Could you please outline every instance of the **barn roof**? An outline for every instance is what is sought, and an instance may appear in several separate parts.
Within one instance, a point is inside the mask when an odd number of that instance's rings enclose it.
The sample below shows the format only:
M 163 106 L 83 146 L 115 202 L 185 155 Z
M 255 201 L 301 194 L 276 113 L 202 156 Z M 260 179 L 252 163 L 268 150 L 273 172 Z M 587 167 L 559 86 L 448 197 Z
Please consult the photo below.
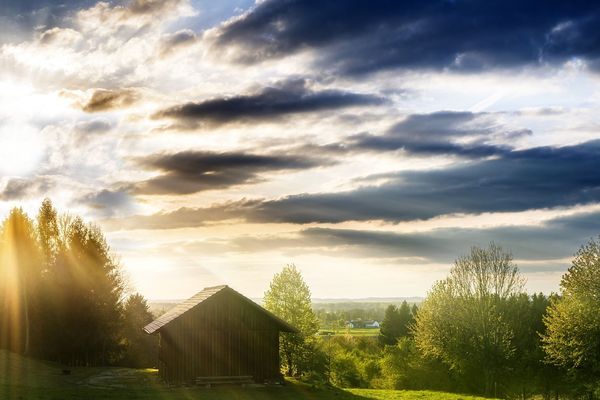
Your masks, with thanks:
M 274 321 L 279 326 L 280 331 L 291 332 L 298 332 L 298 329 L 288 323 L 262 307 L 250 299 L 244 296 L 226 285 L 207 287 L 190 298 L 174 307 L 152 322 L 143 328 L 146 333 L 151 334 L 157 331 L 196 306 L 200 306 L 204 302 L 218 293 L 223 292 L 228 292 L 240 298 L 250 305 L 258 309 Z

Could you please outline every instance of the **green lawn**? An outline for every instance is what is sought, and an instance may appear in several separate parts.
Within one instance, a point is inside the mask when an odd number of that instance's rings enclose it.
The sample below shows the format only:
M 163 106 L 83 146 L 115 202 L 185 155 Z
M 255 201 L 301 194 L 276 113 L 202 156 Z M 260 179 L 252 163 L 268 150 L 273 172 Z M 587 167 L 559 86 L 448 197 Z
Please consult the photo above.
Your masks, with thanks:
M 70 375 L 64 375 L 62 365 L 25 358 L 0 350 L 0 399 L 5 400 L 97 400 L 215 400 L 227 399 L 242 400 L 292 400 L 296 399 L 323 400 L 364 400 L 368 399 L 397 400 L 476 400 L 480 398 L 446 393 L 422 391 L 407 391 L 327 388 L 319 389 L 291 380 L 281 387 L 260 387 L 207 389 L 192 387 L 169 387 L 159 382 L 156 370 L 148 369 L 108 368 L 70 368 Z
M 362 399 L 400 400 L 428 400 L 432 399 L 439 400 L 488 400 L 486 398 L 453 393 L 429 391 L 394 390 L 359 389 L 344 389 L 348 392 L 357 396 Z

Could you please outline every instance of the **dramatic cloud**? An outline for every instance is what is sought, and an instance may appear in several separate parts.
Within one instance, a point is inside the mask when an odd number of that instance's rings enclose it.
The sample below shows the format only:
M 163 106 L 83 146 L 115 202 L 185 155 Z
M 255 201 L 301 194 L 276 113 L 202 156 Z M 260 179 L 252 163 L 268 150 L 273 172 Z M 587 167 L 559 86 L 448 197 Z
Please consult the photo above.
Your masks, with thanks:
M 279 249 L 300 249 L 300 251 L 329 251 L 339 253 L 351 253 L 356 256 L 375 258 L 413 258 L 416 262 L 420 259 L 428 262 L 449 263 L 456 259 L 459 255 L 468 251 L 468 247 L 473 245 L 484 246 L 493 241 L 512 251 L 518 260 L 553 260 L 571 258 L 581 244 L 600 233 L 600 212 L 580 213 L 564 217 L 555 218 L 538 225 L 521 225 L 486 228 L 444 228 L 421 232 L 403 233 L 347 229 L 313 228 L 306 229 L 291 237 L 261 236 L 247 236 L 234 239 L 228 251 L 252 252 Z M 564 264 L 547 263 L 548 265 L 534 268 L 535 270 L 564 269 Z
M 136 90 L 127 88 L 129 89 L 108 90 L 100 89 L 95 90 L 87 103 L 82 106 L 83 111 L 90 112 L 90 113 L 97 112 L 106 111 L 114 109 L 119 109 L 127 107 L 133 104 L 139 100 L 140 95 Z
M 159 171 L 163 174 L 134 185 L 133 191 L 138 194 L 188 194 L 208 190 L 221 189 L 237 185 L 255 183 L 263 179 L 262 174 L 284 171 L 299 170 L 321 166 L 330 165 L 331 161 L 296 155 L 261 155 L 238 152 L 226 153 L 218 153 L 194 151 L 187 151 L 171 154 L 158 154 L 138 159 L 137 164 L 148 170 Z
M 536 1 L 475 2 L 461 1 L 402 1 L 377 0 L 366 3 L 360 0 L 320 3 L 309 0 L 268 0 L 260 3 L 241 17 L 232 19 L 215 32 L 215 51 L 221 51 L 227 46 L 242 47 L 231 55 L 237 62 L 250 63 L 281 57 L 307 49 L 322 49 L 317 65 L 349 74 L 357 74 L 393 68 L 414 69 L 452 69 L 464 71 L 566 62 L 574 58 L 581 58 L 590 62 L 593 68 L 597 68 L 600 52 L 597 43 L 600 37 L 597 27 L 600 22 L 600 6 L 593 2 L 570 2 L 554 1 L 546 2 L 542 11 Z
M 249 218 L 262 221 L 303 223 L 318 222 L 335 222 L 369 220 L 406 221 L 431 218 L 441 215 L 457 213 L 474 213 L 506 211 L 515 211 L 590 203 L 600 201 L 600 176 L 596 173 L 597 161 L 600 156 L 600 140 L 577 145 L 558 148 L 542 147 L 507 153 L 504 157 L 427 171 L 399 172 L 373 178 L 387 178 L 388 182 L 379 186 L 366 187 L 346 192 L 289 196 L 279 200 L 264 201 Z
M 196 122 L 214 125 L 245 121 L 257 121 L 272 120 L 284 115 L 333 110 L 356 106 L 372 106 L 384 103 L 384 99 L 378 96 L 335 90 L 314 90 L 309 87 L 309 82 L 305 80 L 289 80 L 264 89 L 252 94 L 212 99 L 196 103 L 188 103 L 168 108 L 155 113 L 155 118 L 174 118 L 192 122 Z
M 457 213 L 476 214 L 487 212 L 509 212 L 587 204 L 600 201 L 600 177 L 597 173 L 597 166 L 600 155 L 600 140 L 558 148 L 542 147 L 508 153 L 503 157 L 468 163 L 441 169 L 401 172 L 375 176 L 372 179 L 387 179 L 386 183 L 376 186 L 369 186 L 343 192 L 331 193 L 291 195 L 280 199 L 244 201 L 200 209 L 182 209 L 158 216 L 154 225 L 166 229 L 193 225 L 197 218 L 188 218 L 195 212 L 201 215 L 210 214 L 212 209 L 225 220 L 238 218 L 253 222 L 274 223 L 338 223 L 348 221 L 360 221 L 381 220 L 396 222 L 428 219 L 438 216 Z M 169 189 L 174 191 L 179 187 L 174 183 L 175 187 Z M 142 220 L 139 226 L 145 226 Z M 187 217 L 181 218 L 183 212 Z M 160 192 L 156 189 L 150 192 Z
M 529 266 L 563 267 L 564 259 L 598 227 L 596 221 L 600 209 L 599 138 L 600 5 L 593 2 L 473 1 L 426 0 L 422 1 L 202 0 L 23 0 L 6 0 L 0 10 L 0 211 L 5 214 L 16 204 L 34 216 L 43 197 L 50 197 L 58 209 L 100 222 L 139 290 L 151 297 L 179 297 L 181 276 L 188 277 L 190 288 L 198 281 L 225 280 L 259 295 L 277 267 L 296 261 L 320 296 L 332 295 L 329 279 L 342 279 L 339 291 L 346 295 L 421 294 L 447 271 L 438 263 L 450 261 L 470 246 L 495 241 L 514 251 Z M 555 290 L 557 272 L 541 274 L 535 290 Z M 173 285 L 157 285 L 168 275 Z
M 161 39 L 167 32 L 167 25 L 175 19 L 196 15 L 188 0 L 135 0 L 117 4 L 101 1 L 88 8 L 75 10 L 65 6 L 60 14 L 62 17 L 47 24 L 42 23 L 29 28 L 29 40 L 15 40 L 0 47 L 0 61 L 3 70 L 15 75 L 25 74 L 34 82 L 57 89 L 66 88 L 87 90 L 94 87 L 101 87 L 106 89 L 137 86 L 142 86 L 145 80 L 157 80 L 151 74 L 159 58 Z
M 391 128 L 383 135 L 359 134 L 351 137 L 347 148 L 358 150 L 392 151 L 401 149 L 412 153 L 433 154 L 451 154 L 469 157 L 481 157 L 505 154 L 512 149 L 503 142 L 512 141 L 524 135 L 531 135 L 531 131 L 526 129 L 512 130 L 498 124 L 490 115 L 483 113 L 441 111 L 429 114 L 413 114 Z

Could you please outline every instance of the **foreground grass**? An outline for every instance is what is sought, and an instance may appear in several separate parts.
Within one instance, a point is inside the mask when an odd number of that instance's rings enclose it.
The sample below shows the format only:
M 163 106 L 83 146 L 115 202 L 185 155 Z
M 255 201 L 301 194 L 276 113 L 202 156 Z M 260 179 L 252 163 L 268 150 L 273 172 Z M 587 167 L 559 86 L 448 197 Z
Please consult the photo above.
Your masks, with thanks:
M 317 388 L 295 381 L 289 381 L 283 386 L 272 387 L 222 388 L 206 389 L 195 387 L 169 387 L 159 381 L 157 371 L 152 369 L 109 368 L 70 368 L 68 376 L 63 372 L 64 367 L 58 364 L 29 359 L 10 353 L 0 351 L 0 399 L 5 400 L 135 400 L 219 400 L 223 399 L 246 400 L 293 400 L 297 399 L 320 400 L 361 400 L 370 399 L 393 400 L 478 400 L 482 398 L 440 392 L 355 389 Z
M 443 392 L 429 391 L 396 390 L 362 389 L 345 389 L 345 391 L 357 396 L 362 399 L 401 400 L 490 400 L 482 397 L 459 394 Z

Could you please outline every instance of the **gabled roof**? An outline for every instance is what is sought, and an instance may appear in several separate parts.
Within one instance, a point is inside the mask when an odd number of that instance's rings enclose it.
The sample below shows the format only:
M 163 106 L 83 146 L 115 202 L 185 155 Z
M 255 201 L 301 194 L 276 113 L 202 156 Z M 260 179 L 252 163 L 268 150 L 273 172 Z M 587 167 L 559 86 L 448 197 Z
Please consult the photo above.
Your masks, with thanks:
M 143 328 L 146 333 L 151 334 L 159 330 L 183 314 L 195 307 L 200 305 L 204 302 L 218 293 L 225 291 L 229 292 L 237 296 L 269 317 L 279 326 L 281 331 L 298 333 L 298 329 L 294 327 L 259 305 L 250 299 L 237 292 L 226 285 L 219 285 L 221 286 L 208 287 L 204 289 L 185 301 L 179 304 Z

